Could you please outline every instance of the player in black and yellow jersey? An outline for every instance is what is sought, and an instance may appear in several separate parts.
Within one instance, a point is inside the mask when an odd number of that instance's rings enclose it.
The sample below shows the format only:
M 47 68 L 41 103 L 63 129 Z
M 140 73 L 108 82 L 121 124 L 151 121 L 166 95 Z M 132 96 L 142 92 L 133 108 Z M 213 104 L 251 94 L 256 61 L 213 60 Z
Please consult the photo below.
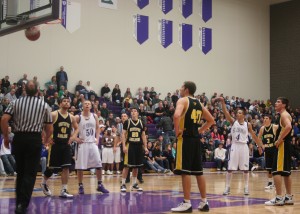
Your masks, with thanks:
M 126 187 L 125 183 L 127 175 L 129 171 L 129 168 L 132 168 L 132 183 L 131 190 L 143 191 L 143 189 L 138 186 L 137 181 L 138 168 L 142 167 L 143 165 L 144 152 L 148 153 L 146 137 L 144 129 L 144 126 L 139 118 L 139 113 L 137 108 L 131 108 L 131 118 L 125 121 L 123 125 L 122 138 L 122 142 L 123 150 L 125 154 L 124 161 L 124 166 L 122 174 L 122 179 L 121 192 L 126 192 Z
M 72 198 L 74 195 L 69 194 L 67 190 L 67 186 L 69 174 L 69 168 L 71 165 L 71 161 L 72 157 L 70 144 L 74 141 L 81 141 L 77 138 L 78 132 L 78 125 L 73 115 L 67 112 L 70 107 L 70 101 L 68 97 L 65 97 L 60 100 L 60 109 L 56 111 L 52 112 L 53 126 L 53 141 L 49 151 L 48 160 L 48 166 L 46 171 L 45 171 L 41 186 L 43 191 L 46 196 L 51 196 L 52 194 L 46 183 L 53 173 L 53 169 L 62 169 L 61 177 L 62 185 L 62 189 L 59 197 L 68 198 Z
M 275 142 L 276 132 L 278 128 L 278 125 L 272 124 L 272 116 L 270 115 L 264 115 L 263 118 L 264 120 L 263 125 L 260 129 L 258 136 L 259 141 L 261 142 L 258 142 L 263 149 L 264 147 L 265 153 L 265 157 L 266 167 L 268 179 L 268 183 L 265 189 L 271 189 L 274 187 L 273 183 L 272 172 L 271 174 L 273 164 L 273 160 L 276 150 Z
M 276 134 L 275 142 L 276 150 L 273 161 L 272 172 L 276 190 L 276 197 L 264 203 L 268 206 L 273 206 L 292 205 L 294 204 L 293 200 L 293 196 L 291 193 L 292 189 L 291 168 L 291 138 L 292 124 L 291 126 L 292 119 L 291 115 L 286 111 L 289 103 L 288 99 L 284 97 L 278 97 L 275 106 L 275 110 L 280 114 L 278 128 Z M 282 178 L 284 179 L 285 188 L 287 193 L 283 196 L 282 185 Z
M 176 164 L 174 172 L 176 174 L 181 175 L 184 195 L 184 201 L 176 207 L 171 209 L 172 212 L 192 212 L 192 206 L 190 201 L 191 181 L 191 175 L 195 175 L 197 180 L 198 186 L 202 200 L 197 208 L 201 211 L 209 211 L 209 206 L 206 197 L 206 186 L 205 179 L 203 175 L 202 158 L 202 151 L 200 139 L 200 134 L 209 128 L 214 123 L 214 119 L 207 109 L 200 103 L 201 102 L 193 97 L 196 90 L 196 84 L 190 81 L 185 81 L 180 90 L 181 98 L 177 101 L 176 108 L 174 115 L 174 127 L 177 138 Z M 206 121 L 202 126 L 199 125 L 202 118 Z

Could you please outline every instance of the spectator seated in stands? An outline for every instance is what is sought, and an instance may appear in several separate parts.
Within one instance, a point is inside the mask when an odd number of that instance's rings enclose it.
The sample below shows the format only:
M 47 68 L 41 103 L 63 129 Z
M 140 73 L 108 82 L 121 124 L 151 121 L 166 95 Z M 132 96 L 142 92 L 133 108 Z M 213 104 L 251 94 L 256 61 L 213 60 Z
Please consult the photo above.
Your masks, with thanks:
M 213 161 L 214 155 L 215 146 L 214 143 L 213 139 L 210 139 L 208 145 L 207 144 L 206 156 L 206 160 L 210 162 Z
M 11 87 L 9 79 L 9 77 L 7 74 L 1 81 L 1 90 L 5 95 L 9 90 L 10 92 L 10 87 Z
M 175 166 L 175 156 L 173 156 L 171 143 L 168 143 L 166 146 L 164 151 L 163 152 L 163 156 L 166 157 L 167 157 L 169 164 L 170 170 L 173 171 Z
M 169 161 L 168 161 L 167 157 L 163 156 L 162 147 L 161 149 L 162 145 L 161 144 L 156 142 L 154 146 L 154 148 L 152 154 L 155 161 L 162 167 L 166 169 L 170 169 L 169 165 Z
M 147 144 L 148 152 L 149 150 L 148 154 L 145 154 L 144 157 L 144 162 L 146 166 L 158 173 L 165 173 L 169 172 L 169 170 L 164 168 L 158 164 L 155 160 L 153 156 L 152 149 L 153 149 L 152 142 L 148 142 Z
M 249 166 L 251 167 L 251 171 L 257 170 L 258 169 L 262 170 L 265 169 L 265 161 L 264 152 L 262 148 L 261 147 L 257 147 L 251 143 L 249 145 L 249 150 L 250 154 L 249 155 L 250 159 L 250 163 Z
M 55 92 L 57 92 L 57 90 L 53 87 L 55 86 L 51 84 L 51 86 L 50 84 L 48 89 L 47 87 L 46 93 L 46 97 L 49 98 L 54 97 Z
M 101 88 L 100 95 L 102 97 L 106 100 L 104 101 L 109 101 L 110 99 L 110 95 L 111 97 L 110 92 L 111 91 L 108 85 L 108 83 L 104 83 L 106 84 Z
M 298 169 L 298 161 L 300 161 L 300 152 L 299 139 L 298 139 L 294 136 L 292 139 L 291 145 L 291 149 L 292 169 Z
M 109 111 L 107 107 L 107 105 L 104 101 L 104 103 L 102 103 L 102 107 L 100 109 L 102 118 L 103 117 L 106 121 L 107 117 L 108 119 Z
M 14 135 L 11 131 L 11 127 L 8 128 L 9 136 L 9 148 L 6 148 L 4 145 L 4 140 L 2 135 L 2 142 L 0 152 L 0 156 L 3 163 L 4 168 L 7 174 L 12 176 L 15 174 L 16 166 L 15 160 L 11 153 L 11 145 Z
M 224 142 L 225 141 L 221 141 L 218 146 L 219 147 L 215 149 L 214 154 L 214 159 L 217 164 L 217 171 L 223 170 L 224 171 L 228 170 L 227 169 L 228 164 L 228 160 L 226 158 L 226 149 L 223 148 Z
M 163 144 L 164 146 L 163 147 L 167 144 L 171 142 L 170 137 L 173 138 L 175 138 L 175 134 L 173 130 L 173 122 L 171 118 L 169 116 L 163 115 L 160 120 L 156 127 L 159 129 L 158 132 L 158 134 L 163 136 L 164 144 Z
M 86 89 L 82 84 L 83 84 L 81 79 L 78 83 L 78 85 L 76 85 L 75 90 L 76 91 L 80 92 L 79 93 L 84 95 L 84 96 L 87 101 L 89 97 L 88 96 L 89 93 Z
M 160 119 L 161 121 L 162 116 L 164 116 L 166 112 L 165 111 L 165 107 L 164 109 L 163 104 L 164 103 L 160 102 L 159 101 L 158 106 L 155 110 L 155 116 L 154 120 L 156 124 L 159 123 Z
M 213 129 L 212 133 L 211 131 L 211 138 L 212 138 L 214 142 L 214 146 L 217 147 L 222 140 L 224 140 L 224 136 L 219 134 L 218 132 L 218 128 L 215 126 Z
M 51 80 L 45 83 L 45 88 L 47 91 L 50 87 L 51 84 L 55 90 L 56 91 L 57 91 L 57 87 L 56 76 L 52 76 Z
M 118 84 L 116 84 L 112 92 L 112 101 L 116 103 L 121 103 L 121 91 Z

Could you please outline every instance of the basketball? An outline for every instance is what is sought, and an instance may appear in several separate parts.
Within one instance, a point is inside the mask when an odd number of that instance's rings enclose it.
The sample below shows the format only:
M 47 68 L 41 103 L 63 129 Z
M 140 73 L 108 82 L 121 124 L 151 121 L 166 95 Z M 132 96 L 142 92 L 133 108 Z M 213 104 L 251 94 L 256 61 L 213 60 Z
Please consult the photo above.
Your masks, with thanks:
M 25 35 L 27 39 L 31 41 L 35 41 L 39 39 L 40 35 L 40 31 L 39 27 L 35 26 L 28 28 L 25 30 Z

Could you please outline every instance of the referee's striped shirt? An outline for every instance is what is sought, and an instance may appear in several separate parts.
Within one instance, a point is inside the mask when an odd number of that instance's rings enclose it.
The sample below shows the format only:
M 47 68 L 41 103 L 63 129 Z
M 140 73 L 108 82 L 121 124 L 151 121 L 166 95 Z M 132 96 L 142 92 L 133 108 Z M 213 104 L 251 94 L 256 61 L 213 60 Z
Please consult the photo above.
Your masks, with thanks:
M 40 133 L 42 132 L 44 123 L 50 124 L 52 123 L 51 108 L 44 100 L 39 98 L 35 96 L 25 96 L 9 104 L 4 113 L 4 114 L 8 114 L 12 116 L 13 120 L 14 132 L 31 132 Z

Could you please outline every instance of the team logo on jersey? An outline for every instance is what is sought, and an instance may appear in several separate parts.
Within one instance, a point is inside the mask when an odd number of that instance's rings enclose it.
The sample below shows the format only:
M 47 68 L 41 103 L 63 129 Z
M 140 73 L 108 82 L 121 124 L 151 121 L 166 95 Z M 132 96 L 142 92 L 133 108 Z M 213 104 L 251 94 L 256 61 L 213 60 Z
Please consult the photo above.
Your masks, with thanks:
M 192 103 L 196 106 L 197 103 L 195 102 Z

